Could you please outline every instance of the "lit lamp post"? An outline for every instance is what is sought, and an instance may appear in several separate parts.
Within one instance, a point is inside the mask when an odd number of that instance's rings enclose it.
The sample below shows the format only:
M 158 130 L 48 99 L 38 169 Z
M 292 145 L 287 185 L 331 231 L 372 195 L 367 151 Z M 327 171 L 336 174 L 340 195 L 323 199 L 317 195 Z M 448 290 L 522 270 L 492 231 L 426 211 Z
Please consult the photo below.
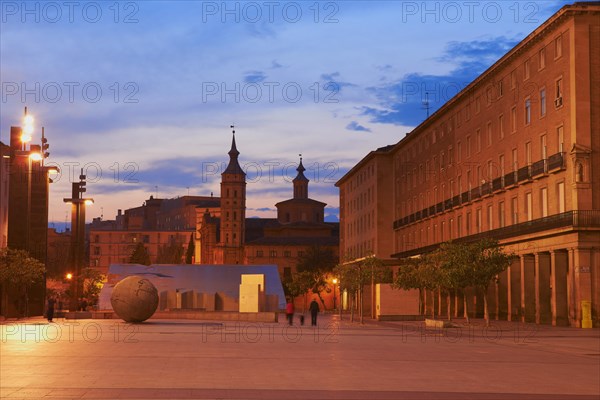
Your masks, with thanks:
M 336 307 L 336 285 L 338 281 L 337 278 L 333 278 L 332 282 L 333 284 L 333 308 L 335 311 Z
M 72 183 L 72 197 L 63 199 L 64 203 L 71 203 L 71 241 L 70 256 L 72 276 L 71 283 L 71 293 L 72 295 L 70 307 L 70 311 L 78 311 L 78 300 L 80 296 L 80 287 L 81 265 L 84 259 L 85 227 L 85 207 L 94 203 L 93 198 L 83 198 L 82 194 L 86 191 L 86 177 L 83 173 L 83 168 L 79 177 L 81 181 Z

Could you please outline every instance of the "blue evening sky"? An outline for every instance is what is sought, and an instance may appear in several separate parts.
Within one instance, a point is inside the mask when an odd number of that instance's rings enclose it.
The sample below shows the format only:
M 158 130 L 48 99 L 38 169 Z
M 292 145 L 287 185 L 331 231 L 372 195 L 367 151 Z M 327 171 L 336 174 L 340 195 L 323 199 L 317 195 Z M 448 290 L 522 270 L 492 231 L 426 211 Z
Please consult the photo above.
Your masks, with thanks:
M 89 177 L 88 194 L 97 202 L 88 212 L 88 219 L 102 215 L 111 220 L 118 210 L 141 205 L 150 195 L 166 197 L 219 194 L 220 172 L 227 161 L 231 138 L 230 124 L 235 124 L 240 161 L 248 173 L 247 198 L 248 216 L 274 217 L 275 203 L 291 197 L 298 155 L 302 153 L 310 182 L 309 196 L 327 203 L 328 220 L 336 220 L 340 204 L 334 183 L 372 149 L 399 141 L 405 134 L 425 119 L 424 96 L 427 91 L 432 113 L 567 2 L 563 1 L 268 1 L 249 2 L 227 1 L 1 1 L 0 37 L 0 139 L 8 144 L 10 126 L 19 125 L 25 105 L 36 119 L 36 127 L 44 126 L 51 145 L 49 161 L 63 169 L 51 187 L 50 220 L 63 223 L 69 208 L 61 200 L 70 196 L 70 182 L 84 166 Z M 34 135 L 34 143 L 40 140 L 39 128 Z

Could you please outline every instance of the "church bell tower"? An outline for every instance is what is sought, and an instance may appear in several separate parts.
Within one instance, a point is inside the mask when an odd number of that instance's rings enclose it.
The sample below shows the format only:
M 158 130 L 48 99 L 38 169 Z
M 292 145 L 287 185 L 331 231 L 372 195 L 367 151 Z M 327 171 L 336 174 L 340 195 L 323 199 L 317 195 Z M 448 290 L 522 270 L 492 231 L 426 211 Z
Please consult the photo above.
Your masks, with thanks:
M 228 152 L 230 159 L 227 167 L 221 176 L 221 215 L 220 238 L 220 244 L 223 248 L 223 264 L 241 264 L 243 261 L 243 251 L 245 227 L 246 175 L 240 165 L 238 160 L 239 152 L 236 146 L 234 126 L 232 124 L 232 143 L 230 151 Z

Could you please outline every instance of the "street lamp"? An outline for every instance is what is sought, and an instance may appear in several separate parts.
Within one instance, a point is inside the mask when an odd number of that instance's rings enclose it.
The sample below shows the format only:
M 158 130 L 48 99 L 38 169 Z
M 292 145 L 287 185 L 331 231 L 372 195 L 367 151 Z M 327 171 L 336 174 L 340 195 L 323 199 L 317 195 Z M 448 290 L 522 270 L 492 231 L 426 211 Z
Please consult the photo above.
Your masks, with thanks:
M 338 281 L 337 278 L 333 278 L 332 280 L 333 286 L 333 308 L 335 311 L 336 307 L 336 285 Z
M 85 239 L 85 207 L 94 203 L 93 198 L 85 198 L 81 195 L 86 191 L 86 177 L 83 173 L 83 168 L 79 177 L 81 181 L 72 183 L 72 198 L 63 198 L 63 202 L 71 204 L 72 215 L 71 222 L 71 246 L 70 251 L 71 269 L 73 272 L 71 284 L 72 292 L 72 296 L 70 307 L 72 311 L 77 311 L 78 307 L 78 300 L 80 296 L 80 282 L 81 269 L 85 251 L 84 247 Z

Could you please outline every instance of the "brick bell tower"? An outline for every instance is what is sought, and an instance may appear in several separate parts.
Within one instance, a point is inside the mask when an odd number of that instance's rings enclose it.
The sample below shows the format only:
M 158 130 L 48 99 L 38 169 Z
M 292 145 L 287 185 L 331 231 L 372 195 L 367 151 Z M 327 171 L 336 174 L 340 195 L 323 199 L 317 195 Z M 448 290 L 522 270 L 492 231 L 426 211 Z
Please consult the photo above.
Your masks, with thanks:
M 223 264 L 238 264 L 243 262 L 243 248 L 245 239 L 244 235 L 245 229 L 246 175 L 239 164 L 238 160 L 239 152 L 236 147 L 235 134 L 234 125 L 231 126 L 233 135 L 231 148 L 228 153 L 230 158 L 228 166 L 222 174 L 221 185 L 221 211 L 220 244 L 223 249 Z

